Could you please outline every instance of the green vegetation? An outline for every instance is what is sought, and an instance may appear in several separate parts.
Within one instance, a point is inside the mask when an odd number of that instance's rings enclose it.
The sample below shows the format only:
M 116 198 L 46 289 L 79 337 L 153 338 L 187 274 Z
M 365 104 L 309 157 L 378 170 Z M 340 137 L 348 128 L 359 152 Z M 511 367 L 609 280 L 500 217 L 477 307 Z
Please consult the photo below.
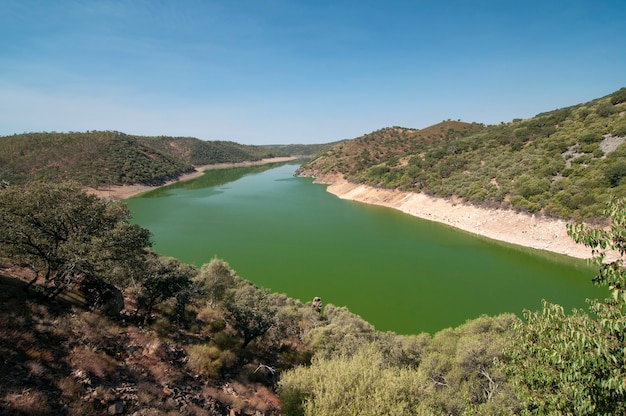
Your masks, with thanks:
M 43 284 L 49 291 L 48 298 L 54 298 L 64 290 L 84 280 L 102 280 L 116 284 L 126 284 L 129 277 L 138 273 L 143 267 L 137 260 L 150 244 L 148 231 L 128 222 L 130 215 L 126 206 L 121 203 L 106 203 L 95 196 L 84 194 L 76 183 L 60 183 L 33 182 L 26 186 L 10 186 L 0 192 L 0 250 L 15 261 L 28 266 L 33 274 L 32 285 L 41 277 Z
M 281 378 L 280 387 L 283 404 L 292 414 L 313 415 L 343 415 L 348 414 L 371 415 L 420 414 L 495 414 L 510 413 L 518 408 L 518 403 L 501 370 L 495 366 L 511 338 L 511 325 L 518 319 L 512 315 L 503 315 L 495 318 L 481 317 L 457 328 L 441 331 L 432 338 L 426 335 L 406 337 L 372 332 L 369 337 L 358 336 L 359 340 L 348 347 L 344 344 L 331 354 L 320 354 L 317 350 L 311 365 L 288 371 Z M 352 327 L 344 315 L 341 319 L 342 330 L 349 337 L 361 333 L 353 328 L 363 324 L 358 317 L 352 316 Z M 335 319 L 329 318 L 329 326 L 336 325 Z
M 420 130 L 396 127 L 383 129 L 336 145 L 320 154 L 300 170 L 302 175 L 315 175 L 337 173 L 345 176 L 348 180 L 380 187 L 425 193 L 447 198 L 455 196 L 473 204 L 499 208 L 512 208 L 520 211 L 567 219 L 586 220 L 600 217 L 609 195 L 626 196 L 626 166 L 623 161 L 626 154 L 626 112 L 625 88 L 610 95 L 587 103 L 540 114 L 529 119 L 489 126 L 448 121 Z
M 134 184 L 161 185 L 169 180 L 178 178 L 182 174 L 193 170 L 193 166 L 250 161 L 276 156 L 286 156 L 284 152 L 259 146 L 248 146 L 226 141 L 203 141 L 195 138 L 181 137 L 150 137 L 134 136 L 112 131 L 94 131 L 81 133 L 77 132 L 63 133 L 27 133 L 10 136 L 0 137 L 0 179 L 12 183 L 22 183 L 34 179 L 53 181 L 73 180 L 85 186 L 119 185 Z
M 299 144 L 277 145 L 266 145 L 262 147 L 266 149 L 271 149 L 275 151 L 279 154 L 286 154 L 300 157 L 304 158 L 311 157 L 318 154 L 322 151 L 329 147 L 340 142 L 332 142 L 334 143 L 316 144 Z
M 562 307 L 545 302 L 542 311 L 536 312 L 525 311 L 526 324 L 517 324 L 516 336 L 519 340 L 511 354 L 512 360 L 509 371 L 527 410 L 533 414 L 620 415 L 626 413 L 626 271 L 624 265 L 626 222 L 626 199 L 611 198 L 604 214 L 612 219 L 611 229 L 592 228 L 583 224 L 569 227 L 568 233 L 577 242 L 592 248 L 595 254 L 594 260 L 599 267 L 599 273 L 594 279 L 594 283 L 609 288 L 609 297 L 603 301 L 589 300 L 591 314 L 578 310 L 567 316 Z M 618 251 L 618 259 L 607 260 L 607 250 Z
M 600 271 L 594 282 L 610 289 L 606 301 L 590 301 L 590 312 L 576 311 L 568 316 L 559 305 L 546 304 L 541 312 L 525 312 L 526 322 L 510 314 L 493 317 L 484 316 L 436 333 L 405 336 L 381 332 L 343 307 L 306 304 L 255 286 L 237 275 L 228 264 L 217 258 L 199 268 L 151 253 L 148 231 L 129 224 L 124 204 L 102 201 L 83 192 L 77 184 L 33 182 L 27 185 L 10 185 L 0 191 L 0 256 L 23 275 L 23 289 L 38 296 L 27 300 L 2 272 L 0 351 L 4 366 L 0 379 L 0 410 L 13 414 L 77 414 L 102 414 L 121 402 L 128 413 L 161 409 L 186 414 L 200 414 L 208 409 L 219 415 L 237 407 L 248 413 L 299 415 L 390 414 L 476 415 L 491 414 L 623 414 L 625 399 L 626 272 L 624 266 L 626 223 L 626 199 L 611 198 L 605 212 L 611 223 L 611 229 L 570 226 L 570 236 L 593 249 Z M 64 293 L 77 290 L 72 284 L 86 279 L 120 286 L 133 308 L 113 320 L 72 307 L 58 309 Z M 93 307 L 90 296 L 85 296 L 84 306 Z M 97 291 L 108 286 L 92 285 L 89 290 Z M 608 261 L 607 252 L 619 254 Z M 31 272 L 41 279 L 32 281 Z
M 112 166 L 123 184 L 129 178 L 165 178 L 186 166 L 179 153 L 166 153 L 164 145 L 185 147 L 175 139 L 155 138 L 156 146 L 147 146 L 151 140 L 114 133 L 34 134 L 1 138 L 3 175 L 0 190 L 0 360 L 0 414 L 223 414 L 236 411 L 272 415 L 419 414 L 436 415 L 533 414 L 620 415 L 626 413 L 626 267 L 626 186 L 624 106 L 626 95 L 623 89 L 599 100 L 492 127 L 448 121 L 421 131 L 395 127 L 335 145 L 307 166 L 314 173 L 343 173 L 353 180 L 447 196 L 457 195 L 471 202 L 579 219 L 605 216 L 605 228 L 571 224 L 567 231 L 574 240 L 591 248 L 600 271 L 593 282 L 609 290 L 606 300 L 589 300 L 589 311 L 577 310 L 568 315 L 561 306 L 545 302 L 541 312 L 525 311 L 525 321 L 510 314 L 475 319 L 437 333 L 406 336 L 380 332 L 344 307 L 300 302 L 255 286 L 237 275 L 224 260 L 215 259 L 199 268 L 151 252 L 150 232 L 130 223 L 125 204 L 102 201 L 83 192 L 82 186 L 113 178 L 105 174 Z M 131 308 L 101 308 L 105 296 L 130 304 Z M 59 181 L 67 174 L 76 174 L 81 183 Z M 52 181 L 25 180 L 26 174 Z M 122 167 L 130 161 L 141 168 Z M 84 307 L 112 315 L 84 311 Z M 93 155 L 83 161 L 78 155 Z

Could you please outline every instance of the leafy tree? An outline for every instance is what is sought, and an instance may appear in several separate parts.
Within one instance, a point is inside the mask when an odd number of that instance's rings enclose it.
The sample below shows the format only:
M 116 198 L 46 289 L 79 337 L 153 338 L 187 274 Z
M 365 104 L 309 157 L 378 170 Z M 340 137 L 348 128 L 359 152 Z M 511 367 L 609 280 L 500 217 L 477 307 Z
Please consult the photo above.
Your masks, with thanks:
M 622 160 L 623 159 L 619 159 L 613 163 L 609 164 L 606 168 L 604 173 L 607 179 L 610 183 L 610 186 L 614 187 L 618 185 L 621 179 L 626 176 L 626 161 Z
M 224 305 L 228 312 L 226 318 L 231 326 L 240 332 L 243 337 L 242 348 L 245 348 L 252 340 L 263 335 L 276 324 L 276 318 L 277 308 L 275 303 L 272 299 L 272 295 L 267 290 L 257 288 L 250 284 L 246 284 L 236 290 L 230 292 L 230 298 Z
M 612 103 L 604 103 L 600 105 L 599 105 L 597 109 L 596 108 L 596 113 L 602 117 L 607 117 L 617 112 L 617 110 Z
M 150 233 L 138 226 L 129 223 L 130 213 L 123 203 L 108 203 L 82 191 L 78 184 L 69 182 L 59 183 L 34 182 L 23 186 L 12 186 L 0 191 L 0 250 L 6 255 L 30 267 L 34 273 L 33 284 L 39 277 L 43 277 L 44 285 L 51 289 L 49 296 L 54 297 L 70 285 L 81 279 L 101 279 L 111 283 L 127 283 L 128 279 L 141 265 L 141 260 L 150 244 Z
M 217 258 L 213 258 L 208 264 L 204 264 L 200 269 L 195 279 L 202 297 L 206 299 L 210 305 L 224 301 L 229 291 L 235 288 L 243 282 L 227 262 Z
M 182 296 L 183 292 L 191 286 L 191 278 L 195 275 L 196 271 L 193 266 L 182 263 L 177 259 L 159 256 L 155 253 L 149 253 L 146 257 L 143 269 L 138 279 L 139 295 L 135 314 L 139 314 L 140 308 L 145 310 L 144 320 L 146 323 L 152 312 L 153 307 L 158 303 L 176 297 L 178 302 L 183 304 L 177 307 L 183 307 L 188 297 Z
M 516 329 L 519 340 L 511 355 L 512 361 L 509 370 L 528 414 L 622 415 L 626 413 L 626 351 L 625 347 L 626 325 L 626 271 L 624 267 L 624 255 L 626 251 L 626 199 L 611 198 L 604 213 L 613 221 L 609 229 L 593 228 L 583 224 L 568 226 L 568 233 L 576 242 L 584 244 L 592 249 L 594 260 L 599 266 L 599 274 L 593 279 L 596 284 L 608 287 L 611 295 L 603 301 L 589 300 L 591 315 L 577 309 L 570 315 L 566 315 L 561 306 L 544 302 L 542 312 L 525 312 L 526 324 L 519 323 Z M 614 260 L 607 260 L 608 253 L 618 253 Z

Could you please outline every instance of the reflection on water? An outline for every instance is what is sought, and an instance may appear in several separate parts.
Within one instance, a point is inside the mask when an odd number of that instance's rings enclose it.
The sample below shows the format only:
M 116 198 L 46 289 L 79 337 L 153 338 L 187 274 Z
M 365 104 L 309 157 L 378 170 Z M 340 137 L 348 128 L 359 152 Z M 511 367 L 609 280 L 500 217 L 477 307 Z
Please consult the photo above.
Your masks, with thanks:
M 178 189 L 194 190 L 218 186 L 233 182 L 247 175 L 257 174 L 289 163 L 293 164 L 293 162 L 279 162 L 277 163 L 269 163 L 261 165 L 206 170 L 203 175 L 195 179 L 174 183 L 145 193 L 140 196 L 143 198 L 154 198 L 165 197 L 171 195 L 172 191 Z

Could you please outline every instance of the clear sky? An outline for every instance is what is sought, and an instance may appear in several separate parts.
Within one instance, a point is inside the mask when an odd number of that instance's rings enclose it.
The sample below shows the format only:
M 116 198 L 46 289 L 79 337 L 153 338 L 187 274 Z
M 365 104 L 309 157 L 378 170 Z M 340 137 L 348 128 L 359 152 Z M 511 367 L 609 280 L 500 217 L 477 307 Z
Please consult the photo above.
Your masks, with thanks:
M 208 140 L 229 140 L 249 144 L 292 143 L 320 143 L 355 137 L 388 126 L 423 128 L 446 119 L 493 124 L 588 101 L 626 86 L 626 1 L 447 0 L 118 0 L 0 0 L 0 135 L 39 131 L 115 130 L 138 135 L 192 136 Z

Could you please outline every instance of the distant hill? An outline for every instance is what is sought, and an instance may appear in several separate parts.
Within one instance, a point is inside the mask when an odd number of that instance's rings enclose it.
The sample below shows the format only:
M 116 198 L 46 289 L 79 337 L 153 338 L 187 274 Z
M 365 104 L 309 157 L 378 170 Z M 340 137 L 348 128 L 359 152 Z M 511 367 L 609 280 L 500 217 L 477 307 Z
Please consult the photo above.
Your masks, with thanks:
M 153 137 L 135 136 L 113 131 L 90 131 L 92 132 L 48 133 L 26 133 L 0 137 L 0 179 L 13 183 L 21 183 L 31 179 L 43 179 L 55 181 L 73 179 L 86 186 L 137 184 L 160 185 L 185 173 L 193 170 L 193 166 L 221 163 L 232 163 L 246 161 L 253 161 L 276 156 L 287 156 L 286 152 L 260 146 L 249 146 L 227 141 L 205 141 L 189 137 Z
M 280 144 L 276 145 L 266 145 L 262 147 L 268 149 L 272 149 L 276 151 L 276 152 L 285 153 L 291 156 L 305 157 L 309 157 L 314 156 L 318 154 L 325 149 L 340 142 L 336 142 L 323 144 L 290 144 L 284 145 Z
M 446 121 L 421 130 L 398 127 L 385 128 L 335 145 L 321 153 L 298 172 L 303 175 L 340 174 L 351 181 L 382 187 L 430 194 L 442 197 L 457 197 L 469 203 L 496 208 L 508 208 L 566 219 L 590 219 L 599 216 L 609 195 L 626 196 L 626 87 L 616 92 L 590 102 L 543 113 L 528 119 L 516 119 L 511 122 L 488 126 L 452 121 Z
M 452 137 L 459 137 L 483 128 L 481 125 L 465 123 L 456 121 L 446 121 L 421 130 L 394 126 L 381 129 L 354 139 L 341 142 L 327 148 L 305 167 L 325 174 L 332 173 L 341 173 L 350 176 L 381 164 L 390 165 L 397 159 L 414 153 L 424 147 L 428 147 Z

